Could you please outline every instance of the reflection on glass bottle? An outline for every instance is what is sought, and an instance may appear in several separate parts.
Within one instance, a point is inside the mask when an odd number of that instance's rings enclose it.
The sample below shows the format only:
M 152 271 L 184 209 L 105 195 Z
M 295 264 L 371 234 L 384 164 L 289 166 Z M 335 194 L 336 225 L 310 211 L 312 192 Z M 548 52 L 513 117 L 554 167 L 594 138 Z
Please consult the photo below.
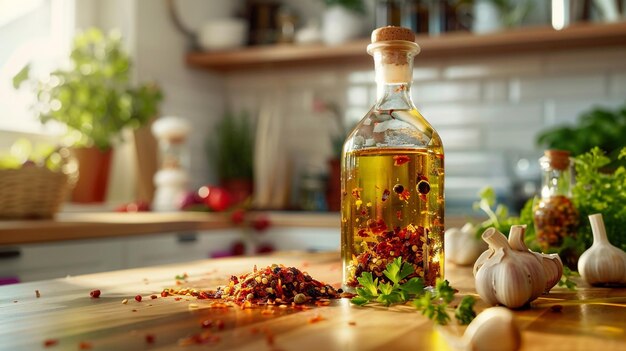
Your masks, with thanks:
M 343 285 L 349 292 L 358 284 L 356 279 L 363 272 L 370 272 L 382 281 L 386 279 L 382 272 L 390 261 L 397 257 L 412 265 L 416 273 L 408 277 L 417 276 L 424 278 L 427 285 L 434 285 L 436 278 L 443 276 L 444 190 L 444 156 L 442 143 L 438 134 L 417 110 L 411 99 L 413 57 L 419 52 L 414 33 L 409 29 L 397 27 L 378 28 L 372 35 L 372 44 L 368 46 L 368 52 L 374 57 L 379 100 L 349 135 L 344 145 L 342 159 L 342 253 L 344 274 Z

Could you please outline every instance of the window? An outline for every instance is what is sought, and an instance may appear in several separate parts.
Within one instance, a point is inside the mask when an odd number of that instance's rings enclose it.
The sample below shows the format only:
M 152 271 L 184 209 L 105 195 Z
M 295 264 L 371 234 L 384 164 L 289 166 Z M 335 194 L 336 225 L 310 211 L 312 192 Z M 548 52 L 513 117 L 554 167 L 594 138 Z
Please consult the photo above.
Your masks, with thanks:
M 34 76 L 43 75 L 62 64 L 69 50 L 74 30 L 74 0 L 0 0 L 0 130 L 16 131 L 34 133 L 58 133 L 61 128 L 52 126 L 42 126 L 30 108 L 34 101 L 32 92 L 27 89 L 15 90 L 12 85 L 12 77 L 30 62 Z

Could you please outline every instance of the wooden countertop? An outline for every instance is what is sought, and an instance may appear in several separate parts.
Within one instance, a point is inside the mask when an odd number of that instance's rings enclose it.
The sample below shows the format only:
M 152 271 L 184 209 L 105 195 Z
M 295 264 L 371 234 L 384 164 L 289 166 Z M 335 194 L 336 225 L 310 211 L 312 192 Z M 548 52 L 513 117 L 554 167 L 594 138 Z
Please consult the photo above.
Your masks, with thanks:
M 447 345 L 441 333 L 434 329 L 432 323 L 409 306 L 386 308 L 378 306 L 356 308 L 345 299 L 335 301 L 329 306 L 300 311 L 292 309 L 265 309 L 209 308 L 211 300 L 197 300 L 191 297 L 176 301 L 174 297 L 150 299 L 149 294 L 158 294 L 162 289 L 173 285 L 174 276 L 185 272 L 189 273 L 189 285 L 213 288 L 226 282 L 228 275 L 248 272 L 255 263 L 260 267 L 277 262 L 304 268 L 314 277 L 336 285 L 341 277 L 339 257 L 336 253 L 309 254 L 285 252 L 270 256 L 207 260 L 181 264 L 88 275 L 0 287 L 0 350 L 42 350 L 46 339 L 59 342 L 50 350 L 78 350 L 81 342 L 95 350 L 182 350 L 199 348 L 179 346 L 179 342 L 189 336 L 209 330 L 201 327 L 203 320 L 224 321 L 224 330 L 210 329 L 220 340 L 201 347 L 219 350 L 401 350 L 409 349 L 446 350 Z M 574 292 L 559 288 L 535 301 L 531 309 L 515 312 L 523 334 L 523 350 L 626 350 L 626 289 L 591 288 L 582 287 Z M 467 268 L 447 267 L 447 277 L 453 286 L 459 289 L 458 300 L 462 295 L 475 293 L 471 270 Z M 444 329 L 447 333 L 460 334 L 463 329 L 452 324 Z M 99 288 L 102 292 L 100 299 L 90 299 L 89 291 Z M 549 306 L 555 304 L 563 305 L 561 312 L 554 312 Z M 132 298 L 139 293 L 144 297 L 143 302 L 137 302 Z M 154 336 L 154 345 L 147 344 L 146 335 Z M 321 316 L 320 322 L 310 324 L 310 318 Z M 476 309 L 481 310 L 486 307 L 480 300 Z M 268 334 L 273 335 L 273 345 L 268 344 Z M 35 290 L 39 290 L 42 296 L 36 299 Z M 122 304 L 123 299 L 129 299 L 128 304 Z
M 100 213 L 60 213 L 54 220 L 0 220 L 0 246 L 73 240 L 109 238 L 177 232 L 202 231 L 216 229 L 237 228 L 232 222 L 229 214 L 221 213 L 183 212 L 161 213 L 150 212 L 130 213 L 104 212 Z M 338 213 L 308 212 L 251 212 L 246 215 L 248 220 L 263 217 L 267 217 L 273 227 L 339 228 L 340 218 Z M 468 219 L 464 217 L 447 217 L 447 227 L 460 226 Z

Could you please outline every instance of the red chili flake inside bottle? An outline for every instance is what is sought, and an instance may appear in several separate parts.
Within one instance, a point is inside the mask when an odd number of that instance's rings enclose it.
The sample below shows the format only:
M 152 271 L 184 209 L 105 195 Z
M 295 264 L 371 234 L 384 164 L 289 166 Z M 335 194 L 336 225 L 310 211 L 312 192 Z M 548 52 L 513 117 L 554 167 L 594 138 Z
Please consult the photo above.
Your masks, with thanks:
M 43 344 L 45 348 L 56 346 L 58 344 L 58 340 L 56 339 L 46 339 Z
M 134 299 L 138 302 L 141 302 L 142 300 L 142 296 L 140 295 L 136 295 Z
M 396 214 L 397 219 L 400 221 L 402 220 L 402 211 L 397 211 Z
M 410 158 L 406 155 L 395 155 L 397 156 L 393 156 L 394 164 L 394 166 L 399 166 L 404 164 L 410 161 Z
M 157 295 L 154 295 L 154 294 L 149 297 L 152 299 L 157 299 Z
M 169 291 L 165 290 L 161 292 L 161 297 L 165 297 L 169 296 Z
M 403 189 L 405 190 L 401 193 L 399 195 L 400 200 L 407 201 L 408 201 L 410 197 L 410 193 L 407 189 Z
M 201 327 L 204 328 L 211 328 L 213 325 L 213 321 L 209 319 L 206 319 L 208 320 L 204 320 L 201 324 Z
M 359 235 L 357 236 L 364 237 L 368 237 L 369 235 L 366 231 L 365 229 L 360 229 L 357 234 Z
M 101 294 L 101 291 L 99 289 L 95 289 L 97 290 L 94 290 L 90 292 L 90 296 L 93 298 L 99 298 Z
M 361 188 L 355 188 L 353 189 L 352 190 L 352 196 L 356 198 L 356 199 L 360 199 L 361 198 L 360 194 Z

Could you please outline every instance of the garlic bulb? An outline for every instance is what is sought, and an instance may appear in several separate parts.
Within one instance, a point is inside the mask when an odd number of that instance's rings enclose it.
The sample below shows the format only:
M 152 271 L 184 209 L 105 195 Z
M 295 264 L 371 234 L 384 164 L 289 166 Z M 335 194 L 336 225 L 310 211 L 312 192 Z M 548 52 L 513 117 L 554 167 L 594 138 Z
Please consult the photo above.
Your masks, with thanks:
M 508 242 L 512 250 L 514 250 L 518 253 L 518 257 L 529 271 L 531 275 L 532 279 L 533 292 L 531 295 L 531 300 L 533 300 L 540 296 L 545 291 L 546 285 L 546 276 L 543 265 L 542 258 L 537 256 L 527 248 L 523 240 L 524 234 L 526 229 L 526 225 L 513 225 L 510 230 L 509 235 Z
M 536 257 L 537 260 L 541 263 L 545 276 L 546 283 L 542 289 L 542 292 L 549 292 L 551 288 L 555 286 L 560 281 L 563 271 L 563 265 L 561 260 L 557 254 L 545 254 L 532 251 L 527 247 L 523 240 L 526 228 L 526 225 L 515 225 L 511 227 L 508 241 L 512 249 L 521 252 L 526 252 Z
M 592 246 L 581 255 L 578 262 L 578 270 L 581 276 L 588 284 L 593 285 L 616 284 L 614 285 L 626 284 L 626 252 L 610 244 L 607 237 L 604 223 L 601 214 L 589 215 L 594 240 Z
M 466 350 L 483 351 L 514 351 L 519 349 L 521 345 L 521 334 L 513 313 L 508 309 L 501 307 L 493 307 L 485 310 L 478 315 L 468 326 L 463 336 L 462 340 Z
M 471 223 L 467 223 L 461 228 L 451 228 L 447 230 L 446 229 L 444 242 L 445 248 L 444 252 L 447 260 L 458 265 L 466 266 L 467 265 L 472 265 L 482 252 L 486 250 L 487 246 L 485 242 L 476 237 L 476 228 Z
M 511 308 L 518 308 L 523 306 L 536 298 L 536 286 L 532 282 L 541 282 L 545 287 L 545 274 L 542 270 L 535 267 L 529 267 L 529 260 L 523 258 L 521 253 L 512 249 L 505 236 L 494 228 L 489 228 L 482 234 L 482 238 L 488 243 L 490 250 L 486 251 L 486 258 L 481 262 L 476 263 L 475 285 L 478 293 L 485 302 L 492 305 L 501 304 Z

